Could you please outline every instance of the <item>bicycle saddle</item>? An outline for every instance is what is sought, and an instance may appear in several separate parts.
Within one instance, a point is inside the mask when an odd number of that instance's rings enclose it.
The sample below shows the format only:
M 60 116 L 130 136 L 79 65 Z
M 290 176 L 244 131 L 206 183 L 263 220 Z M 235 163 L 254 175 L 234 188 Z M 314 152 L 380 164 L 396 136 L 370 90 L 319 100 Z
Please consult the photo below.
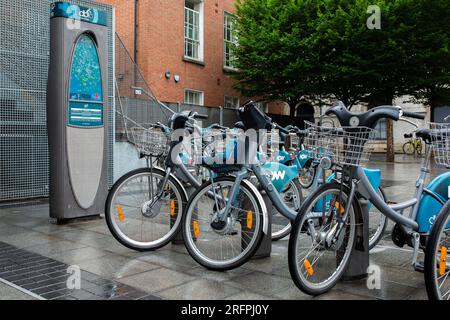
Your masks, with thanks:
M 411 138 L 412 138 L 413 134 L 411 133 L 409 134 L 404 134 L 404 138 L 408 139 Z
M 239 129 L 245 130 L 246 129 L 244 123 L 241 121 L 239 121 L 235 123 L 234 128 Z
M 169 126 L 173 129 L 171 130 L 184 129 L 186 125 L 186 123 L 193 112 L 191 111 L 184 111 L 182 112 L 173 114 L 170 119 L 169 122 Z
M 338 119 L 341 125 L 341 126 L 352 127 L 356 127 L 360 126 L 372 128 L 376 126 L 377 121 L 383 118 L 387 118 L 391 119 L 395 121 L 399 120 L 400 116 L 401 108 L 394 106 L 388 106 L 386 105 L 373 108 L 366 112 L 360 113 L 354 113 L 349 111 L 341 101 L 338 101 L 333 107 L 326 111 L 326 115 L 334 114 Z

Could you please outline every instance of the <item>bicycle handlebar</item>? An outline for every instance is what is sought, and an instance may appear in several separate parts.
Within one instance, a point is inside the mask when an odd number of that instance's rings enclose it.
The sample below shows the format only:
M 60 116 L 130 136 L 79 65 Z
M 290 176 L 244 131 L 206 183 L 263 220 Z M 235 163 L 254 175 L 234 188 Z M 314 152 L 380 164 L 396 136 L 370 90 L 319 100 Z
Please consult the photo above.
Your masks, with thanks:
M 193 118 L 198 119 L 206 120 L 208 119 L 208 115 L 201 114 L 197 114 L 197 113 L 193 115 Z
M 403 111 L 402 109 L 402 113 L 401 116 L 406 117 L 422 120 L 426 119 L 425 118 L 425 115 L 413 112 Z

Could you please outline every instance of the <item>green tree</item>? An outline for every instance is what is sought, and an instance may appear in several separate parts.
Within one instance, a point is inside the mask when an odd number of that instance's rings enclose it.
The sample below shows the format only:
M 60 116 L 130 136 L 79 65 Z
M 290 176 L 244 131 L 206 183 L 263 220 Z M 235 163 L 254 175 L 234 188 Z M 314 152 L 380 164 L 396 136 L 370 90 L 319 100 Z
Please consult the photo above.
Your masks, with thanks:
M 414 4 L 416 10 L 415 23 L 411 32 L 403 34 L 407 41 L 406 47 L 410 51 L 406 53 L 409 59 L 408 65 L 414 66 L 412 75 L 408 81 L 412 83 L 407 93 L 414 97 L 416 102 L 420 102 L 433 108 L 445 102 L 450 101 L 450 21 L 450 1 L 446 0 L 435 0 L 431 1 L 423 0 L 418 0 Z
M 446 0 L 247 0 L 237 3 L 239 45 L 236 51 L 239 71 L 235 76 L 238 80 L 237 88 L 249 96 L 258 96 L 264 99 L 285 101 L 291 106 L 291 116 L 298 102 L 303 98 L 329 100 L 340 99 L 350 108 L 355 104 L 366 103 L 370 107 L 382 104 L 391 104 L 394 97 L 409 94 L 413 95 L 416 99 L 431 105 L 448 92 L 450 59 L 448 35 L 449 31 L 450 1 Z M 378 5 L 381 15 L 381 28 L 370 30 L 366 23 L 369 16 L 367 10 L 370 5 Z M 393 159 L 392 123 L 388 127 L 388 161 Z
M 314 23 L 317 18 L 317 1 L 313 0 L 298 1 L 294 0 L 237 0 L 237 33 L 239 44 L 235 51 L 237 57 L 236 66 L 239 71 L 234 75 L 239 81 L 236 86 L 244 95 L 256 97 L 269 101 L 280 100 L 289 104 L 292 116 L 297 105 L 305 96 L 316 97 L 317 80 L 312 77 L 316 64 L 312 63 L 315 54 L 310 49 L 309 39 L 315 31 Z

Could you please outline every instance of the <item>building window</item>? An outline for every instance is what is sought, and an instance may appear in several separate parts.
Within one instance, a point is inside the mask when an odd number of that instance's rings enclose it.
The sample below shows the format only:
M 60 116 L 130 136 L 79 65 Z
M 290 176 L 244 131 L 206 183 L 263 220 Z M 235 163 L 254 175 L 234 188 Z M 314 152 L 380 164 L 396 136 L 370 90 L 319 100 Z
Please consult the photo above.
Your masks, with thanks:
M 203 105 L 204 101 L 203 95 L 204 96 L 203 92 L 199 91 L 191 90 L 185 90 L 184 98 L 184 102 L 187 104 L 198 105 Z
M 185 44 L 184 54 L 185 58 L 201 61 L 203 60 L 203 1 L 199 0 L 185 0 L 184 17 L 184 46 Z
M 387 139 L 386 130 L 386 123 L 387 125 L 386 119 L 379 119 L 374 129 L 375 130 L 373 138 L 375 140 L 385 140 Z
M 237 97 L 229 96 L 225 96 L 224 103 L 224 107 L 228 109 L 237 109 L 239 106 L 239 98 Z
M 237 40 L 235 28 L 235 16 L 229 13 L 225 12 L 224 15 L 224 67 L 228 68 L 235 69 L 236 59 L 233 52 L 237 44 Z
M 258 109 L 265 113 L 268 113 L 268 103 L 266 102 L 258 102 L 257 105 Z

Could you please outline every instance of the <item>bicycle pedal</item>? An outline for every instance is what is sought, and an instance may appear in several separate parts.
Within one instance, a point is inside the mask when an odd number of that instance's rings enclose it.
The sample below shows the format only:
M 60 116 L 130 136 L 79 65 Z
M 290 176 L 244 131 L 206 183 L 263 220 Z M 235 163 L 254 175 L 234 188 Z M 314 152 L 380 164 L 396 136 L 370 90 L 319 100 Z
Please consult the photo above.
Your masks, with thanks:
M 415 263 L 414 266 L 414 270 L 418 272 L 424 273 L 424 264 L 423 262 L 419 262 L 419 261 Z

